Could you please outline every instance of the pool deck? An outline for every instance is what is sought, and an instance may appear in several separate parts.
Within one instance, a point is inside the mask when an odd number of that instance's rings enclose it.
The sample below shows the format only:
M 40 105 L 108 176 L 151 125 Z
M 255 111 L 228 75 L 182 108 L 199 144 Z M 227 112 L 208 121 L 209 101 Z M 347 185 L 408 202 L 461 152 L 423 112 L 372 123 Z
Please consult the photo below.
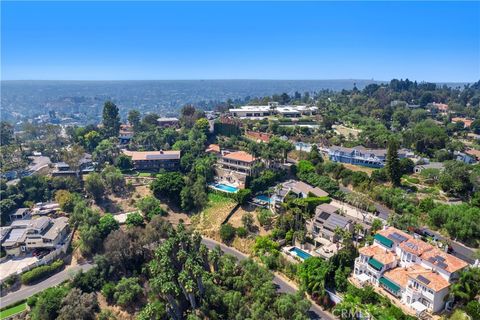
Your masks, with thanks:
M 216 182 L 216 183 L 209 184 L 208 186 L 213 189 L 219 191 L 227 193 L 237 193 L 240 189 L 239 187 L 235 186 L 225 183 L 220 182 Z M 237 190 L 233 191 L 225 190 L 216 186 L 217 185 L 223 185 L 231 188 L 235 188 Z
M 305 261 L 306 260 L 302 258 L 294 253 L 291 252 L 292 249 L 296 248 L 303 251 L 308 254 L 312 257 L 316 257 L 319 255 L 314 252 L 310 252 L 309 250 L 303 249 L 299 247 L 295 246 L 288 246 L 282 248 L 282 252 L 287 258 L 293 262 L 298 263 Z

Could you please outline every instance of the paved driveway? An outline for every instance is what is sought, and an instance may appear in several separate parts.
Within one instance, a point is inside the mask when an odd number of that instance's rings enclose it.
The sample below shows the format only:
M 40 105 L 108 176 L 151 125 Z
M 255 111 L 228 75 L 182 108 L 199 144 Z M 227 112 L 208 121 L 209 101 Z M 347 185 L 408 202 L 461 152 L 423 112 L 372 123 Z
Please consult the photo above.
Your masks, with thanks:
M 4 262 L 0 263 L 0 280 L 6 279 L 7 278 L 11 275 L 16 273 L 26 267 L 38 261 L 38 257 L 23 257 L 25 258 L 17 259 L 10 259 Z

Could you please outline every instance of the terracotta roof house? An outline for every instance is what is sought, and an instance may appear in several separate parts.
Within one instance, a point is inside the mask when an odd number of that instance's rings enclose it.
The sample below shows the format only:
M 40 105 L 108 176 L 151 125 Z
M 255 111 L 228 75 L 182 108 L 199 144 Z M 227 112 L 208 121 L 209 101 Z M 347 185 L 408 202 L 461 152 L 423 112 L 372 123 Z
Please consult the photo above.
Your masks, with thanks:
M 234 152 L 224 151 L 220 156 L 217 162 L 216 171 L 216 175 L 218 180 L 222 180 L 229 183 L 239 187 L 244 187 L 246 182 L 246 178 L 254 174 L 255 172 L 255 164 L 259 161 L 254 156 L 244 151 L 232 151 Z
M 355 260 L 354 277 L 363 284 L 368 283 L 382 288 L 395 298 L 412 309 L 420 318 L 426 310 L 436 313 L 443 310 L 448 299 L 451 283 L 457 279 L 460 271 L 468 266 L 468 263 L 443 251 L 436 247 L 412 236 L 405 232 L 392 227 L 388 227 L 378 232 L 374 237 L 374 241 L 372 245 L 359 249 L 360 256 Z
M 465 118 L 459 117 L 455 117 L 453 118 L 452 119 L 452 123 L 462 122 L 463 123 L 465 128 L 469 128 L 473 122 L 473 120 Z

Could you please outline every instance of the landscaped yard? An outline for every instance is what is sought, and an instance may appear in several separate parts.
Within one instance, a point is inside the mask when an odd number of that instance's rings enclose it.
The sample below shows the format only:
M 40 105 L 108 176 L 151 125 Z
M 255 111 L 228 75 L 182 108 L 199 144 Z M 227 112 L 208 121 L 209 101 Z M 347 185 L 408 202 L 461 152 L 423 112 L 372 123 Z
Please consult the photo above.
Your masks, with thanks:
M 21 303 L 23 304 L 18 305 L 2 311 L 0 313 L 0 319 L 4 319 L 8 317 L 21 312 L 25 310 L 26 308 L 26 303 Z

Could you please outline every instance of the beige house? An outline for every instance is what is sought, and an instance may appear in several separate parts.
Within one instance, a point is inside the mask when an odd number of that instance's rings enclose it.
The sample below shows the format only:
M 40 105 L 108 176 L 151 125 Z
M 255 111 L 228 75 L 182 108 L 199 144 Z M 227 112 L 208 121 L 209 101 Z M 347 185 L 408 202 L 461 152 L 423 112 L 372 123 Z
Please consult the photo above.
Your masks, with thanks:
M 220 181 L 224 181 L 244 189 L 247 177 L 255 174 L 255 169 L 254 165 L 259 162 L 254 156 L 244 151 L 235 151 L 233 152 L 224 152 L 219 158 L 217 163 L 216 172 L 217 177 Z
M 35 249 L 55 249 L 57 245 L 61 245 L 68 233 L 68 218 L 62 217 L 54 219 L 44 216 L 30 220 L 19 220 L 15 221 L 9 226 L 4 228 L 3 233 L 1 246 L 4 248 L 8 255 L 17 256 Z

